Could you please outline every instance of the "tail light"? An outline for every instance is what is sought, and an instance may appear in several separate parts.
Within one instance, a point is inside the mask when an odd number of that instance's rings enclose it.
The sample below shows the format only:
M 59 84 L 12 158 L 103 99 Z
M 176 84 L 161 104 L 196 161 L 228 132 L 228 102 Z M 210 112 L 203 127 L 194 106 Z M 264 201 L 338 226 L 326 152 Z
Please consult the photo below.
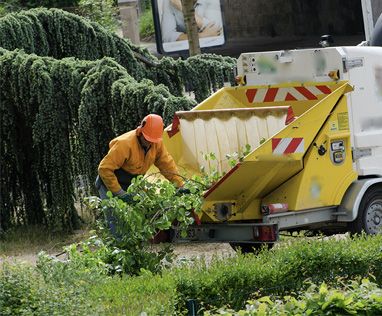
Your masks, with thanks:
M 278 237 L 278 233 L 277 226 L 275 225 L 269 225 L 267 226 L 258 226 L 254 228 L 254 240 L 261 242 L 273 242 L 277 241 Z

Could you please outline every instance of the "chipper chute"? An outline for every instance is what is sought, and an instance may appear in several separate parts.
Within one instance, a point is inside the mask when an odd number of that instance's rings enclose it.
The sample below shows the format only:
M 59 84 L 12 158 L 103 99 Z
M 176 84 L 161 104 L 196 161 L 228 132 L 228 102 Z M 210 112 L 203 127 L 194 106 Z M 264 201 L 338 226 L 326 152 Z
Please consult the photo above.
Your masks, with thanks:
M 277 132 L 269 137 L 266 141 L 257 147 L 232 169 L 205 194 L 205 201 L 229 201 L 236 200 L 244 204 L 239 207 L 243 208 L 254 199 L 261 198 L 297 173 L 303 169 L 303 159 L 304 155 L 310 146 L 313 146 L 313 141 L 335 106 L 343 94 L 351 90 L 351 87 L 345 83 L 319 102 L 314 106 Z

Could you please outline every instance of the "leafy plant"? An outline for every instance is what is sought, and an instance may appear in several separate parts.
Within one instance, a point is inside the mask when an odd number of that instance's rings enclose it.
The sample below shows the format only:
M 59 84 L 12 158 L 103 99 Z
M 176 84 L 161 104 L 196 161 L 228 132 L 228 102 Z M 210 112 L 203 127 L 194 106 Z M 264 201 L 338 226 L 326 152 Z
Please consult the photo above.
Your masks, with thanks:
M 19 0 L 8 0 L 0 2 L 0 17 L 11 12 L 16 12 L 21 10 L 25 10 L 38 7 L 57 8 L 71 8 L 77 5 L 79 0 L 31 0 L 27 1 Z
M 144 50 L 107 31 L 98 25 L 73 14 L 57 9 L 35 9 L 9 14 L 0 19 L 0 118 L 1 187 L 8 190 L 1 190 L 0 220 L 0 231 L 13 226 L 31 224 L 42 224 L 55 231 L 71 230 L 79 226 L 79 220 L 73 203 L 79 192 L 85 195 L 92 191 L 97 165 L 108 150 L 107 144 L 113 137 L 136 127 L 147 113 L 156 113 L 162 115 L 167 125 L 171 122 L 174 113 L 179 110 L 188 110 L 195 106 L 195 101 L 183 96 L 188 80 L 201 83 L 192 87 L 199 90 L 198 99 L 203 98 L 229 78 L 234 59 L 212 55 L 206 55 L 188 60 L 175 60 L 167 57 L 159 60 Z M 79 178 L 84 179 L 81 190 L 74 186 Z
M 244 310 L 236 311 L 226 308 L 222 308 L 214 312 L 206 312 L 205 316 L 216 315 L 246 315 L 250 316 L 271 315 L 365 315 L 378 315 L 382 313 L 382 289 L 368 279 L 363 279 L 360 281 L 352 281 L 343 283 L 340 279 L 338 283 L 344 286 L 343 288 L 331 288 L 324 282 L 319 286 L 313 284 L 303 293 L 298 298 L 289 295 L 285 296 L 281 299 L 273 299 L 268 296 L 262 297 L 256 300 L 249 300 Z
M 152 9 L 151 10 L 151 4 L 148 8 L 143 11 L 139 18 L 139 22 L 140 34 L 141 39 L 146 39 L 151 37 L 155 34 Z
M 117 13 L 117 9 L 114 4 L 116 2 L 113 0 L 100 0 L 96 1 L 92 0 L 80 0 L 78 4 L 77 10 L 79 14 L 85 17 L 91 21 L 98 23 L 106 29 L 111 32 L 115 32 L 118 26 Z
M 223 260 L 217 260 L 208 265 L 200 264 L 190 269 L 174 269 L 170 272 L 177 278 L 177 287 L 181 302 L 185 302 L 191 298 L 197 300 L 200 306 L 208 310 L 214 307 L 228 306 L 237 310 L 241 309 L 249 299 L 255 299 L 264 296 L 290 295 L 298 291 L 305 291 L 309 286 L 308 281 L 318 284 L 324 281 L 330 285 L 337 284 L 338 278 L 351 279 L 359 277 L 367 277 L 371 274 L 375 276 L 375 281 L 380 287 L 382 283 L 380 245 L 382 236 L 360 236 L 354 240 L 349 237 L 342 240 L 316 240 L 308 239 L 285 243 L 270 251 L 264 250 L 255 256 L 251 254 L 238 256 Z M 199 272 L 195 273 L 193 269 Z
M 248 144 L 246 144 L 245 148 L 240 151 L 242 152 L 237 153 L 237 152 L 230 154 L 226 154 L 226 157 L 231 168 L 233 168 L 237 163 L 242 161 L 246 155 L 247 156 L 251 151 L 251 146 Z
M 138 277 L 121 274 L 109 277 L 108 272 L 110 267 L 104 263 L 102 249 L 108 246 L 100 244 L 100 238 L 92 238 L 88 244 L 79 244 L 70 246 L 68 260 L 62 261 L 46 254 L 40 254 L 37 267 L 28 267 L 18 264 L 2 264 L 0 268 L 0 315 L 113 315 L 117 314 L 136 315 L 145 312 L 149 315 L 168 315 L 185 314 L 186 302 L 193 298 L 207 314 L 216 314 L 218 310 L 223 315 L 317 315 L 346 315 L 351 313 L 359 315 L 381 315 L 382 260 L 381 255 L 382 236 L 369 236 L 347 237 L 342 240 L 330 239 L 304 239 L 281 244 L 270 251 L 264 250 L 256 256 L 239 254 L 229 258 L 216 258 L 208 263 L 202 260 L 194 260 L 190 263 L 163 269 L 159 275 L 146 270 L 141 270 Z
M 89 201 L 92 208 L 102 212 L 105 219 L 101 218 L 99 222 L 100 228 L 100 237 L 95 237 L 87 242 L 83 256 L 84 260 L 88 257 L 97 258 L 106 266 L 109 273 L 116 273 L 139 274 L 144 269 L 155 273 L 160 271 L 165 263 L 170 263 L 172 259 L 170 246 L 165 247 L 159 251 L 152 251 L 151 242 L 160 234 L 173 234 L 177 231 L 185 232 L 188 226 L 194 222 L 194 217 L 200 209 L 202 202 L 202 193 L 205 188 L 203 183 L 199 181 L 189 181 L 184 185 L 191 193 L 180 195 L 172 184 L 167 181 L 158 180 L 150 183 L 146 178 L 140 176 L 134 179 L 127 192 L 133 196 L 133 202 L 129 204 L 116 197 L 109 192 L 109 199 L 101 200 L 93 197 Z M 88 245 L 92 246 L 95 251 L 89 252 Z
M 0 268 L 0 314 L 5 316 L 22 315 L 86 315 L 95 312 L 95 308 L 87 300 L 85 295 L 86 287 L 85 278 L 77 279 L 71 279 L 64 268 L 58 279 L 60 281 L 54 283 L 47 279 L 45 280 L 40 271 L 34 268 L 18 264 L 14 264 L 4 263 Z M 78 281 L 82 282 L 82 288 L 77 285 Z M 97 276 L 93 273 L 93 278 Z M 70 279 L 71 282 L 65 282 Z

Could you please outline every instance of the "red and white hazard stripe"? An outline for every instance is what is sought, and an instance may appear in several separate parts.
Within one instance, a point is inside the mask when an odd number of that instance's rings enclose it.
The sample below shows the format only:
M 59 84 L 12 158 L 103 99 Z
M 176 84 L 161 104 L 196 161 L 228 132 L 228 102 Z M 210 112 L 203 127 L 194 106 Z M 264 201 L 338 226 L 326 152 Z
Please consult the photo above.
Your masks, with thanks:
M 293 153 L 303 153 L 304 151 L 304 139 L 302 138 L 272 138 L 272 153 L 276 155 L 290 154 Z
M 275 102 L 286 101 L 317 100 L 319 95 L 325 94 L 326 95 L 331 93 L 330 87 L 325 85 L 319 85 L 315 86 L 303 86 L 293 87 L 277 88 L 273 87 L 269 88 L 253 89 L 247 89 L 246 94 L 248 102 L 253 103 Z

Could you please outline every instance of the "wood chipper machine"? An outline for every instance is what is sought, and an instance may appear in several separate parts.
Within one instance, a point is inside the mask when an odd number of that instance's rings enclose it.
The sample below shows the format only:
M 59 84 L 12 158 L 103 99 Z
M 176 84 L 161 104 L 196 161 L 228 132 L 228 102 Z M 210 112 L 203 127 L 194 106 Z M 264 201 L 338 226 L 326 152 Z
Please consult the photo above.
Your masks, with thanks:
M 382 47 L 333 47 L 297 50 L 248 53 L 243 54 L 238 58 L 237 73 L 238 86 L 222 88 L 190 111 L 176 113 L 173 123 L 165 130 L 164 143 L 182 172 L 189 175 L 196 174 L 203 168 L 207 172 L 216 170 L 225 175 L 205 193 L 201 223 L 190 228 L 188 240 L 229 242 L 233 245 L 243 246 L 276 242 L 280 231 L 309 230 L 333 233 L 348 231 L 359 232 L 363 230 L 370 234 L 379 233 L 382 224 Z M 226 154 L 241 153 L 250 146 L 251 150 L 231 169 Z M 205 160 L 204 155 L 212 152 L 216 159 L 212 161 Z

